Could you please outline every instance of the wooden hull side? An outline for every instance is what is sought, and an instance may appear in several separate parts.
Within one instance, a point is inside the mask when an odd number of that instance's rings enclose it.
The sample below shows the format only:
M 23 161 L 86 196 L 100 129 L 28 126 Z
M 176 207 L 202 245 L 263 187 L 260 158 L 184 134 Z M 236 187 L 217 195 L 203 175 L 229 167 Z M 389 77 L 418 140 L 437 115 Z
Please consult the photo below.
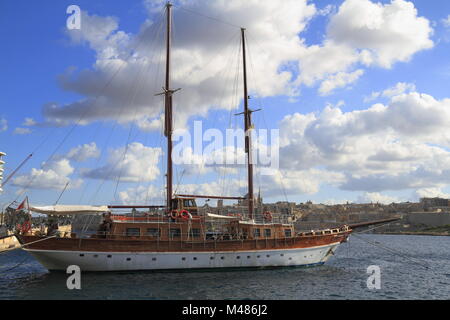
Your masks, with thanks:
M 236 240 L 216 241 L 212 240 L 200 241 L 180 241 L 174 240 L 168 241 L 146 240 L 126 240 L 104 239 L 86 238 L 88 239 L 72 238 L 56 238 L 40 241 L 42 238 L 36 236 L 18 235 L 18 238 L 21 244 L 30 244 L 26 246 L 27 249 L 42 250 L 73 251 L 100 252 L 192 252 L 237 251 L 283 249 L 292 249 L 316 247 L 345 241 L 350 233 L 350 231 L 337 234 L 305 236 L 300 236 L 288 238 L 248 240 Z
M 69 265 L 78 265 L 82 272 L 129 271 L 160 270 L 184 270 L 207 269 L 214 270 L 230 268 L 251 268 L 286 267 L 319 265 L 325 263 L 334 252 L 340 243 L 336 242 L 321 246 L 304 248 L 290 249 L 268 250 L 237 251 L 233 252 L 228 251 L 198 252 L 99 252 L 41 250 L 25 249 L 31 254 L 46 268 L 51 271 L 66 271 Z

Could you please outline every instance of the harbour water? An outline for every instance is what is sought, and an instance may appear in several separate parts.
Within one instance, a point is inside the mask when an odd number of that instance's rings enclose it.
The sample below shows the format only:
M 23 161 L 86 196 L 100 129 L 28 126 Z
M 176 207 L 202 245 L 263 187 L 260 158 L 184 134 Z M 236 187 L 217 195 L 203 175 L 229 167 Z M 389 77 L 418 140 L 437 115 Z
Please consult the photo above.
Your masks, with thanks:
M 350 241 L 341 245 L 336 254 L 323 266 L 307 268 L 286 268 L 280 269 L 237 271 L 158 272 L 110 273 L 81 273 L 81 290 L 68 290 L 66 286 L 68 274 L 62 273 L 49 273 L 33 258 L 25 252 L 18 250 L 0 255 L 0 299 L 131 299 L 176 300 L 269 299 L 273 300 L 334 299 L 368 300 L 377 299 L 450 299 L 450 237 L 392 235 L 359 235 L 350 237 Z M 381 270 L 381 289 L 367 289 L 368 276 L 367 268 L 372 265 L 378 265 Z M 401 254 L 396 254 L 380 247 L 392 248 Z

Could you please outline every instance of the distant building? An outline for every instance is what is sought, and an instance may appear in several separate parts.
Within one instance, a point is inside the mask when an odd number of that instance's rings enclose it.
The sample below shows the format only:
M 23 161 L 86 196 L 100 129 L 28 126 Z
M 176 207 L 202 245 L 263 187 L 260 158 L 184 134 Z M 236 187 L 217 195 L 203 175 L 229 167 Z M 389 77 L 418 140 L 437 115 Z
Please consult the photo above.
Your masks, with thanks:
M 420 201 L 423 207 L 423 208 L 438 207 L 449 207 L 449 200 L 447 199 L 435 197 L 436 198 L 421 198 Z

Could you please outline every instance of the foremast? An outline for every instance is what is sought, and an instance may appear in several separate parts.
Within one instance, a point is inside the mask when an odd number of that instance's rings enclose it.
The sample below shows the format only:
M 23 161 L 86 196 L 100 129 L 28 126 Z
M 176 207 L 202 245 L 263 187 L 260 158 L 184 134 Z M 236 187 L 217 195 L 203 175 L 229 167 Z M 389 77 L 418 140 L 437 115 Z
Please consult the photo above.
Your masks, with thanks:
M 170 75 L 171 67 L 171 14 L 172 4 L 167 1 L 166 6 L 167 25 L 166 32 L 166 75 L 164 91 L 165 99 L 165 128 L 164 132 L 167 139 L 167 160 L 166 189 L 167 195 L 166 204 L 168 212 L 172 210 L 173 188 L 173 170 L 172 153 L 173 145 L 172 141 L 173 123 L 173 116 L 172 99 L 173 93 L 180 89 L 175 90 L 171 89 Z M 248 95 L 247 80 L 246 53 L 245 28 L 241 28 L 241 32 L 243 51 L 243 70 L 244 92 L 244 111 L 245 145 L 245 151 L 247 155 L 248 189 L 247 195 L 248 207 L 248 215 L 251 220 L 254 214 L 254 201 L 253 178 L 253 162 L 252 155 L 251 132 L 253 128 L 251 117 L 253 111 L 249 109 L 248 103 L 249 97 Z
M 247 155 L 247 162 L 248 184 L 248 192 L 247 196 L 248 206 L 248 214 L 250 219 L 254 218 L 253 217 L 254 211 L 254 202 L 253 179 L 253 164 L 251 142 L 251 131 L 253 127 L 251 119 L 251 114 L 253 111 L 249 109 L 248 103 L 249 95 L 248 97 L 247 80 L 246 55 L 245 28 L 241 28 L 241 32 L 243 53 L 243 69 L 244 91 L 244 111 L 245 139 L 245 151 Z

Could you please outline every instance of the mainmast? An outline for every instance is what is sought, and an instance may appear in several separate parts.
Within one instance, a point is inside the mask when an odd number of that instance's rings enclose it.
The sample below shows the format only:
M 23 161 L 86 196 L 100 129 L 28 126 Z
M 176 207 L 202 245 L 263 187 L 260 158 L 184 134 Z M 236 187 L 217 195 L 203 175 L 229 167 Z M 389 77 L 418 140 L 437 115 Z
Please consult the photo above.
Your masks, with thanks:
M 246 58 L 245 28 L 241 28 L 242 41 L 243 49 L 243 67 L 244 89 L 244 109 L 245 137 L 245 152 L 247 153 L 248 175 L 248 204 L 249 218 L 252 219 L 253 218 L 254 206 L 253 177 L 253 166 L 251 146 L 251 132 L 252 126 L 251 115 L 252 111 L 248 108 L 248 100 L 247 81 Z
M 173 179 L 172 148 L 172 133 L 173 129 L 172 108 L 172 95 L 174 91 L 170 89 L 170 84 L 171 40 L 171 12 L 172 4 L 168 1 L 166 5 L 167 20 L 167 24 L 166 55 L 166 76 L 164 92 L 165 96 L 165 135 L 167 138 L 167 182 L 166 180 L 167 188 L 167 210 L 170 211 L 172 210 L 172 199 L 173 193 L 172 189 Z

